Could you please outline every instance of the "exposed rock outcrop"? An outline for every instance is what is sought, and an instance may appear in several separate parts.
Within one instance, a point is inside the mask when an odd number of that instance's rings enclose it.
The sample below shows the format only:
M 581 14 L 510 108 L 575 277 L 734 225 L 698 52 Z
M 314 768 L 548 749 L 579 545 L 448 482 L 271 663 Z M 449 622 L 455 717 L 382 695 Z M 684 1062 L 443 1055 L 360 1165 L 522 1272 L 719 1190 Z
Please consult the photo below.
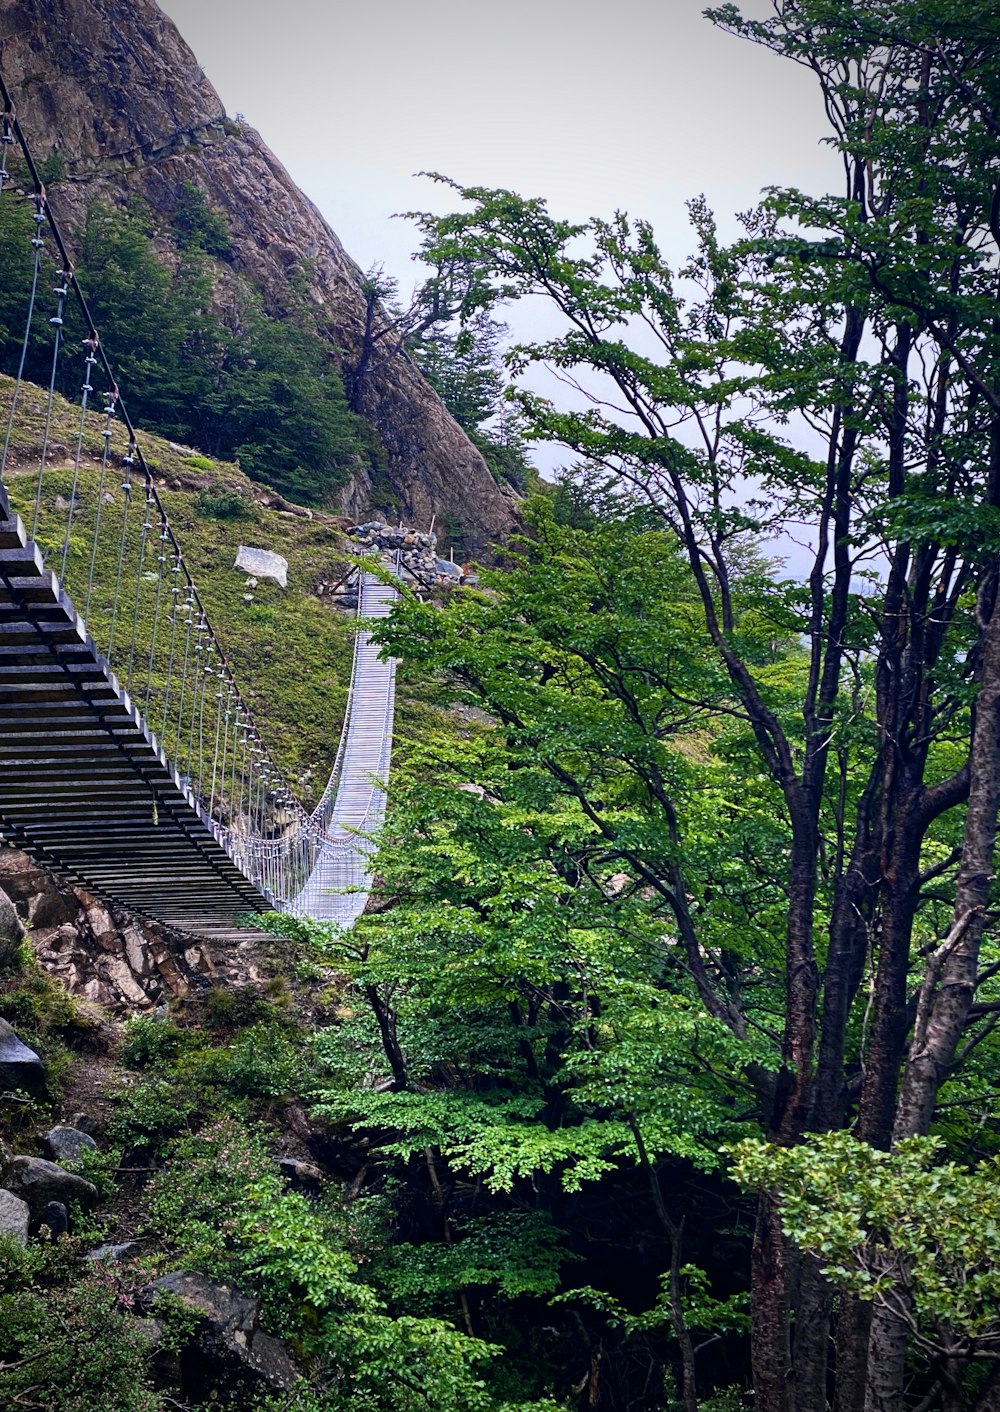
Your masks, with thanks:
M 112 908 L 84 890 L 58 881 L 19 850 L 0 844 L 0 886 L 30 925 L 30 942 L 45 971 L 63 984 L 70 994 L 117 1014 L 143 1011 L 207 985 L 262 981 L 251 940 L 214 949 L 206 942 L 176 935 Z
M 252 128 L 228 120 L 219 98 L 176 29 L 151 0 L 0 0 L 0 38 L 5 76 L 16 93 L 20 120 L 41 158 L 56 150 L 65 161 L 66 178 L 51 192 L 53 208 L 68 224 L 78 224 L 90 198 L 139 194 L 155 212 L 169 220 L 185 182 L 195 182 L 228 221 L 236 268 L 255 283 L 272 309 L 287 307 L 290 274 L 308 260 L 310 294 L 331 345 L 343 351 L 348 362 L 357 359 L 364 340 L 366 308 L 359 271 L 334 233 Z M 361 408 L 388 450 L 391 493 L 411 524 L 461 525 L 465 551 L 475 554 L 510 531 L 515 519 L 512 499 L 495 484 L 481 456 L 406 355 L 378 353 L 365 377 Z M 370 488 L 361 472 L 344 493 L 343 511 L 356 516 L 368 509 Z
M 282 1344 L 259 1328 L 259 1298 L 243 1294 L 231 1286 L 212 1282 L 198 1272 L 174 1271 L 153 1282 L 140 1294 L 140 1302 L 155 1318 L 159 1294 L 172 1295 L 197 1317 L 193 1344 L 180 1352 L 181 1378 L 185 1396 L 216 1398 L 221 1385 L 230 1393 L 235 1387 L 253 1391 L 265 1389 L 287 1390 L 296 1379 L 296 1370 Z

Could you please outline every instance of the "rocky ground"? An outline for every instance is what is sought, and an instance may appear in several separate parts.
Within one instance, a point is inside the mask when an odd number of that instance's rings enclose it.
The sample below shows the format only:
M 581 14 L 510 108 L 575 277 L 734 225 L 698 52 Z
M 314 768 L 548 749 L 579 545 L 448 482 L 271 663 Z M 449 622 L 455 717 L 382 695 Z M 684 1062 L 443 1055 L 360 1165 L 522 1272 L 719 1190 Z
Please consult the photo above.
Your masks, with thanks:
M 286 983 L 277 979 L 274 956 L 248 942 L 225 957 L 122 916 L 82 891 L 58 885 L 11 848 L 0 853 L 0 1012 L 15 1020 L 0 1019 L 0 1296 L 10 1284 L 10 1245 L 43 1264 L 69 1266 L 74 1287 L 88 1292 L 97 1280 L 113 1287 L 115 1320 L 127 1309 L 128 1336 L 140 1340 L 144 1373 L 171 1406 L 242 1405 L 238 1399 L 291 1388 L 300 1372 L 288 1350 L 263 1327 L 260 1296 L 196 1269 L 170 1267 L 170 1235 L 150 1226 L 146 1195 L 149 1180 L 168 1165 L 164 1135 L 177 1118 L 157 1088 L 165 1068 L 154 1053 L 158 1036 L 189 1035 L 192 1047 L 223 1035 L 238 1048 L 241 1025 L 292 1013 L 307 1020 L 316 1009 L 305 992 L 291 1006 Z M 273 1177 L 291 1189 L 318 1195 L 326 1180 L 324 1139 L 311 1127 L 300 1104 L 287 1100 L 267 1104 Z M 211 1102 L 203 1088 L 198 1104 L 179 1109 L 203 1120 Z M 147 1029 L 136 1032 L 136 1016 L 144 1016 Z M 0 1384 L 11 1367 L 0 1361 Z M 49 1407 L 29 1399 L 24 1406 Z

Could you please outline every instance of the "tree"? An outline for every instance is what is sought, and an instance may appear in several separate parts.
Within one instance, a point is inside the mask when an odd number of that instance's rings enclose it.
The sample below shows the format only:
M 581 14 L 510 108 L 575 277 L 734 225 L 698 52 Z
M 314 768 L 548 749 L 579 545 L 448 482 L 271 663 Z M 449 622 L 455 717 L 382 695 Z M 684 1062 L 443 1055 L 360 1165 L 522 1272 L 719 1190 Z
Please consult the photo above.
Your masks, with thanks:
M 188 182 L 183 186 L 174 231 L 153 230 L 149 211 L 140 201 L 123 208 L 91 202 L 82 234 L 77 276 L 135 422 L 223 459 L 240 459 L 246 472 L 305 502 L 323 504 L 345 481 L 353 464 L 377 464 L 381 453 L 373 431 L 348 408 L 340 366 L 319 333 L 299 276 L 293 276 L 286 309 L 268 310 L 252 287 L 220 262 L 230 248 L 223 218 L 208 208 L 202 193 Z M 0 301 L 0 328 L 5 372 L 17 372 L 31 281 L 31 206 L 9 192 L 0 211 L 0 249 L 11 278 Z M 52 331 L 48 323 L 49 292 L 56 275 L 46 246 L 25 369 L 27 379 L 47 385 L 52 367 Z M 56 378 L 56 388 L 71 398 L 79 396 L 83 321 L 70 299 Z
M 496 479 L 523 490 L 531 475 L 520 418 L 505 399 L 507 381 L 502 360 L 502 342 L 510 330 L 483 311 L 458 328 L 436 325 L 421 337 L 408 340 L 409 351 L 456 421 L 479 449 Z
M 728 680 L 729 701 L 694 695 L 699 707 L 745 721 L 758 765 L 779 792 L 785 824 L 782 1067 L 766 1099 L 769 1137 L 783 1147 L 850 1123 L 876 1149 L 927 1127 L 963 1035 L 967 1045 L 991 1020 L 973 1010 L 977 986 L 993 972 L 979 966 L 996 821 L 998 705 L 995 683 L 1000 465 L 996 300 L 997 19 L 988 5 L 778 2 L 772 20 L 745 22 L 731 6 L 713 13 L 716 21 L 815 69 L 845 162 L 845 195 L 817 200 L 781 191 L 747 220 L 746 239 L 725 250 L 703 201 L 691 205 L 698 250 L 678 276 L 665 265 L 649 225 L 623 217 L 574 225 L 509 192 L 456 187 L 467 208 L 423 223 L 428 239 L 469 263 L 467 314 L 528 293 L 546 297 L 565 318 L 565 334 L 514 351 L 514 368 L 546 360 L 590 394 L 590 411 L 565 411 L 525 391 L 519 401 L 534 436 L 557 441 L 635 488 L 685 554 L 716 661 Z M 793 1256 L 773 1192 L 761 1194 L 753 1256 L 754 1393 L 761 1409 L 825 1409 L 833 1293 L 814 1260 Z M 759 613 L 808 645 L 800 671 L 775 674 L 742 637 L 733 555 L 747 531 L 770 536 L 806 524 L 813 560 L 805 581 L 761 583 Z M 870 1304 L 847 1300 L 838 1311 L 835 1406 L 885 1412 L 902 1406 L 906 1323 L 880 1312 L 869 1340 Z M 737 1032 L 747 1010 L 733 975 L 694 970 L 703 1004 Z M 692 958 L 703 956 L 711 898 L 692 909 Z M 940 933 L 932 902 L 945 889 L 954 915 Z

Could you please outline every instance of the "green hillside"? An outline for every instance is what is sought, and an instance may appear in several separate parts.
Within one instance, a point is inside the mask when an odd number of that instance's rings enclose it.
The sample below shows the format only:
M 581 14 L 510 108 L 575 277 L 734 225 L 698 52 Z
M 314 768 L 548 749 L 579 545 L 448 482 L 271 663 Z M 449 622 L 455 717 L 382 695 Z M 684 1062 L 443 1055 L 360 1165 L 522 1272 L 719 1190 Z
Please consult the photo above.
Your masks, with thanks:
M 322 590 L 337 583 L 348 569 L 339 518 L 301 509 L 246 477 L 238 466 L 198 455 L 154 435 L 140 437 L 148 464 L 188 565 L 244 696 L 276 758 L 307 804 L 321 791 L 339 739 L 352 655 L 352 617 L 332 606 Z M 67 516 L 55 503 L 71 494 L 79 409 L 57 396 L 42 496 L 38 540 L 57 568 Z M 88 416 L 66 578 L 78 611 L 83 611 L 98 487 L 103 416 Z M 21 390 L 6 479 L 12 503 L 31 528 L 45 415 L 43 390 L 29 386 Z M 118 522 L 107 507 L 89 619 L 99 643 L 115 589 Z M 288 559 L 288 588 L 261 579 L 250 591 L 245 573 L 232 567 L 240 543 L 271 550 Z M 113 435 L 115 469 L 108 469 L 105 493 L 121 498 L 119 461 L 128 441 L 120 425 Z M 148 635 L 154 584 L 144 584 L 137 660 L 141 662 Z M 12 379 L 0 378 L 0 404 L 8 408 Z M 129 548 L 134 555 L 140 515 L 136 515 Z

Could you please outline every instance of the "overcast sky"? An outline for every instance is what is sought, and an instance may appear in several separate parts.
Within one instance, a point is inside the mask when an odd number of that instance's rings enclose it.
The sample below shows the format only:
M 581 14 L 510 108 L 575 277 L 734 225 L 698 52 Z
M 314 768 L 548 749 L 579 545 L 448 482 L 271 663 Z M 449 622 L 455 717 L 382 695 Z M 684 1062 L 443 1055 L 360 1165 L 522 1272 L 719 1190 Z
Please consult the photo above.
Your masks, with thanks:
M 415 174 L 437 170 L 467 185 L 501 186 L 548 199 L 554 214 L 577 220 L 621 210 L 650 219 L 667 258 L 678 264 L 690 250 L 684 201 L 704 192 L 725 234 L 736 235 L 735 213 L 753 206 L 767 184 L 840 191 L 840 161 L 825 144 L 822 106 L 811 75 L 753 45 L 726 35 L 701 17 L 705 0 L 385 0 L 158 0 L 194 51 L 230 114 L 243 113 L 320 209 L 360 267 L 383 264 L 407 300 L 418 275 L 409 258 L 418 241 L 414 227 L 392 216 L 410 209 L 452 210 L 455 198 Z M 550 316 L 536 304 L 506 314 L 515 337 L 538 337 L 556 332 Z M 544 476 L 552 476 L 572 459 L 557 446 L 535 446 L 531 457 Z M 568 394 L 537 368 L 528 375 L 532 387 L 566 401 Z M 798 547 L 785 540 L 776 546 L 792 572 L 805 562 Z M 747 14 L 769 14 L 769 0 L 744 0 Z
M 381 260 L 409 289 L 414 232 L 392 213 L 434 206 L 447 199 L 413 174 L 435 169 L 468 184 L 508 186 L 525 195 L 545 195 L 556 213 L 575 218 L 623 209 L 652 219 L 664 247 L 675 259 L 686 251 L 684 199 L 704 191 L 722 220 L 751 204 L 767 183 L 825 189 L 838 182 L 837 159 L 819 142 L 825 125 L 811 76 L 753 46 L 723 34 L 701 17 L 702 0 L 362 0 L 159 0 L 198 57 L 230 113 L 243 112 L 318 206 L 362 268 Z

